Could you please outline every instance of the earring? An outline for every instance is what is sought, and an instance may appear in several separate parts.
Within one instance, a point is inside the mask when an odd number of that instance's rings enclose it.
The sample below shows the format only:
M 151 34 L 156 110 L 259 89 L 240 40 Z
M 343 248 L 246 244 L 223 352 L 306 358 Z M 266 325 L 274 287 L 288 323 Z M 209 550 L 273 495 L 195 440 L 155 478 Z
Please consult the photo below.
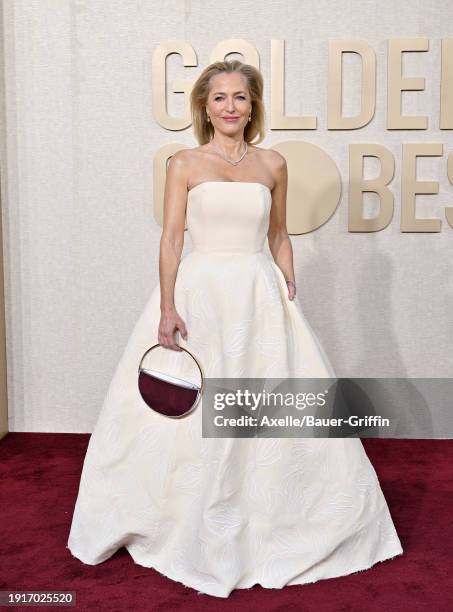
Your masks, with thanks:
M 248 120 L 250 123 L 251 119 L 251 113 Z
M 207 115 L 207 121 L 210 122 L 210 118 L 208 114 Z

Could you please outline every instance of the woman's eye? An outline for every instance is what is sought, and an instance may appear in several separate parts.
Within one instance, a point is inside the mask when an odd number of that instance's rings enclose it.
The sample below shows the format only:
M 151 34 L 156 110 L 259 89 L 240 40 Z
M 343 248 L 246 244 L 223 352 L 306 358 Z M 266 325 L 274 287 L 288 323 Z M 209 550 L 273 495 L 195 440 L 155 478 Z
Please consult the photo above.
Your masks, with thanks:
M 218 96 L 213 99 L 216 101 L 218 101 L 222 99 L 222 96 Z M 237 96 L 237 97 L 243 100 L 247 99 L 244 97 L 246 96 L 241 95 Z

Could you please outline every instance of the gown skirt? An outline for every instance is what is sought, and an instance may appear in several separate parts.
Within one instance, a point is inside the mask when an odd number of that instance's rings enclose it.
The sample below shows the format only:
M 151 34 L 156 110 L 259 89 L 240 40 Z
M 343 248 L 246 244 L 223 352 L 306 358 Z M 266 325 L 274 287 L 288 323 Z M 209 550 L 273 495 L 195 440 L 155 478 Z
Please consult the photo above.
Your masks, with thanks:
M 130 336 L 112 378 L 86 451 L 67 547 L 72 555 L 87 565 L 103 563 L 123 546 L 135 562 L 199 592 L 226 599 L 234 589 L 247 589 L 256 584 L 273 589 L 347 575 L 404 553 L 375 471 L 359 438 L 202 438 L 202 401 L 188 417 L 172 420 L 151 410 L 141 397 L 138 387 L 138 365 L 143 354 L 157 339 L 160 316 L 160 286 L 155 286 Z M 317 337 L 305 317 L 297 297 L 290 302 L 284 275 L 265 248 L 272 197 L 267 185 L 251 182 L 206 181 L 189 190 L 186 215 L 187 227 L 194 248 L 181 259 L 175 283 L 175 307 L 187 325 L 188 337 L 176 340 L 196 356 L 206 377 L 233 378 L 335 378 L 335 373 Z M 178 353 L 169 349 L 159 349 L 169 361 Z

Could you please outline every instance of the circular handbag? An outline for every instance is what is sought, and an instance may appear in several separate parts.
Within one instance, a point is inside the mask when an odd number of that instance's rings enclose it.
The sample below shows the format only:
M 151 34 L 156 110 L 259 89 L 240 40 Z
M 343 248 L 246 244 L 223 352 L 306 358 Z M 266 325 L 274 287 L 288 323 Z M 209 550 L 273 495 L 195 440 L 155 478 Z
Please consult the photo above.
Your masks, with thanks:
M 194 355 L 183 347 L 178 347 L 183 351 L 194 361 L 200 374 L 200 384 L 173 376 L 164 372 L 143 365 L 148 354 L 162 345 L 158 343 L 147 349 L 141 358 L 138 369 L 138 387 L 143 400 L 153 411 L 170 418 L 180 418 L 189 415 L 197 406 L 204 388 L 204 381 L 201 367 Z

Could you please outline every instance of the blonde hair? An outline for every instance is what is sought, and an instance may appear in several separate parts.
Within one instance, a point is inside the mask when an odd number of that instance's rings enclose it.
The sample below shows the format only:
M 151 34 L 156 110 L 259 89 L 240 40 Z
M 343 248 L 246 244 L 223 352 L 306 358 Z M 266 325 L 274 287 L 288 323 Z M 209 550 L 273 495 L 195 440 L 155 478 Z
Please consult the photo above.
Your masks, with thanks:
M 263 100 L 263 79 L 260 71 L 253 66 L 237 60 L 214 62 L 206 67 L 196 81 L 191 92 L 190 99 L 193 128 L 195 136 L 200 145 L 208 143 L 214 134 L 212 123 L 207 121 L 206 105 L 210 88 L 210 78 L 218 74 L 238 72 L 244 75 L 250 93 L 252 106 L 251 115 L 251 121 L 248 121 L 244 129 L 244 140 L 250 144 L 257 138 L 253 144 L 258 144 L 263 141 L 265 137 L 264 118 L 265 114 Z

